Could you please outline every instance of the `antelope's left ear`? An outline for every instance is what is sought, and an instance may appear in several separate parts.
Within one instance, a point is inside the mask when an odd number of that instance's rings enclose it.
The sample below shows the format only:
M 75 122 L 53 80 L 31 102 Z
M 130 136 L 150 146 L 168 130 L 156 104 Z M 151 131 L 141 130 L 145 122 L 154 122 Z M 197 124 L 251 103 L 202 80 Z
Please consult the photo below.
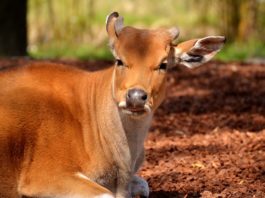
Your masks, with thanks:
M 226 40 L 224 36 L 210 36 L 199 39 L 195 39 L 186 41 L 181 43 L 176 46 L 173 46 L 175 59 L 175 63 L 177 64 L 181 64 L 190 68 L 193 68 L 199 66 L 204 63 L 208 61 L 219 51 L 220 51 L 224 44 Z

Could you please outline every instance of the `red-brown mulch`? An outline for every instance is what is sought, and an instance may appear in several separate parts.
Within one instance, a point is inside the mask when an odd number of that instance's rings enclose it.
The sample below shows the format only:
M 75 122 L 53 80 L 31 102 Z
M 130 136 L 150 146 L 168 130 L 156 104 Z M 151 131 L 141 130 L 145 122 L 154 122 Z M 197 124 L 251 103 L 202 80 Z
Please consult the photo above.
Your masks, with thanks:
M 265 197 L 265 65 L 211 62 L 199 68 L 192 70 L 181 67 L 176 68 L 168 73 L 168 97 L 157 111 L 146 143 L 146 160 L 139 174 L 148 180 L 151 190 L 151 198 L 175 197 L 192 198 L 198 197 L 209 198 L 224 198 L 228 197 L 235 198 L 261 198 Z M 66 61 L 58 61 L 90 70 L 94 70 L 111 63 L 104 61 L 94 62 Z M 10 67 L 26 63 L 33 60 L 16 59 L 0 59 L 0 68 Z
M 140 173 L 149 182 L 152 192 L 150 197 L 154 198 L 171 197 L 191 197 L 218 198 L 229 197 L 238 198 L 247 197 L 260 198 L 265 197 L 265 65 L 230 63 L 228 64 L 213 62 L 193 70 L 180 67 L 171 72 L 169 76 L 169 85 L 168 96 L 164 103 L 157 112 L 150 133 L 146 142 L 146 161 Z

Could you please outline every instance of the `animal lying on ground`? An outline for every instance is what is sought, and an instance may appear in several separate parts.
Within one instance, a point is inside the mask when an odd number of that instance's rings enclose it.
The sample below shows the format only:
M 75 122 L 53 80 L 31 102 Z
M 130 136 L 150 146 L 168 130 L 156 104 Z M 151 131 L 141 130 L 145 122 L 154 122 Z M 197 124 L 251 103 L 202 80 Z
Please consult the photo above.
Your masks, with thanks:
M 147 182 L 136 174 L 144 159 L 144 148 L 143 144 L 154 112 L 164 99 L 168 69 L 179 64 L 192 68 L 200 65 L 211 59 L 223 46 L 225 38 L 221 36 L 209 36 L 204 38 L 190 40 L 176 45 L 172 43 L 179 35 L 177 28 L 152 30 L 123 26 L 123 19 L 116 11 L 107 16 L 106 26 L 111 49 L 116 60 L 116 64 L 107 69 L 91 72 L 63 65 L 48 63 L 37 63 L 19 67 L 11 68 L 0 73 L 0 193 L 0 197 L 11 198 L 23 197 L 58 198 L 86 198 L 93 197 L 102 198 L 112 197 L 123 198 L 139 196 L 148 197 L 149 191 Z

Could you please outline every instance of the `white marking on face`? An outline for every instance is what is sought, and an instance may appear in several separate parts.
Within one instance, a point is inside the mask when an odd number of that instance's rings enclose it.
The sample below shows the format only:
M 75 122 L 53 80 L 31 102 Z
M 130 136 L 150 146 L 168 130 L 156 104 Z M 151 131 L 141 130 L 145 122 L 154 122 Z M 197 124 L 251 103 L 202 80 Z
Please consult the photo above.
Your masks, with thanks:
M 126 109 L 127 105 L 125 101 L 121 101 L 118 105 L 119 108 L 121 108 L 122 112 L 129 115 L 139 116 L 140 117 L 147 114 L 151 113 L 151 111 L 152 111 L 150 106 L 147 104 L 144 105 L 144 107 L 145 113 L 138 114 L 140 113 L 136 112 L 133 112 L 129 110 Z
M 151 108 L 150 107 L 147 103 L 146 105 L 145 103 L 144 108 L 147 113 L 150 113 L 151 112 Z
M 126 114 L 131 115 L 134 113 L 130 111 L 125 109 L 122 109 L 122 112 Z
M 118 106 L 121 108 L 126 108 L 126 106 L 127 106 L 125 101 L 120 101 L 122 102 L 119 102 Z

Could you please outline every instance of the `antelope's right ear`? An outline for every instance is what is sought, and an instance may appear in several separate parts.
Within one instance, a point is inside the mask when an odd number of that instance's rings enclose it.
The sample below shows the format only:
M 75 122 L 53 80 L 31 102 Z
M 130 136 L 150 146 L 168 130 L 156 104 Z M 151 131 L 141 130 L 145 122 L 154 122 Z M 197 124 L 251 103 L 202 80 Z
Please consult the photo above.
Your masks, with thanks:
M 187 67 L 192 68 L 197 67 L 204 63 L 208 61 L 217 54 L 218 51 L 220 51 L 224 44 L 226 40 L 224 36 L 209 36 L 199 39 L 195 39 L 186 41 L 181 43 L 176 46 L 173 46 L 174 50 L 175 63 L 177 64 L 181 64 Z
M 119 16 L 118 12 L 113 12 L 107 16 L 106 19 L 106 28 L 109 38 L 111 44 L 113 44 L 118 37 L 123 28 L 123 17 L 121 16 Z

